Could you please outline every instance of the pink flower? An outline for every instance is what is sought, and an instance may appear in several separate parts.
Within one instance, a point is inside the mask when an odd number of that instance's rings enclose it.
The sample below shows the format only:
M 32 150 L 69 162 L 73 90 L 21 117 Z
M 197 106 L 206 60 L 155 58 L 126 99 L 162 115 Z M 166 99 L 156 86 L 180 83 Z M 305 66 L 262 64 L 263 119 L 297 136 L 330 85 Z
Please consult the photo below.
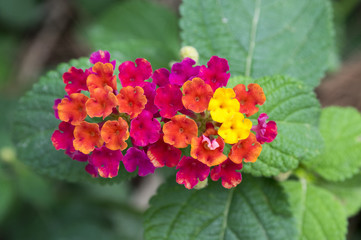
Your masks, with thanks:
M 70 94 L 75 93 L 80 93 L 83 89 L 83 91 L 87 91 L 88 89 L 86 81 L 87 81 L 87 78 L 91 72 L 88 70 L 83 71 L 82 69 L 78 69 L 74 67 L 71 67 L 68 71 L 63 74 L 62 79 L 63 77 L 63 81 L 66 85 L 65 90 L 69 96 Z
M 176 169 L 180 169 L 179 170 L 176 175 L 176 182 L 179 184 L 184 184 L 187 189 L 191 189 L 200 181 L 204 181 L 208 176 L 210 172 L 210 168 L 206 165 L 191 157 L 183 156 L 183 157 L 178 164 Z
M 125 168 L 128 172 L 134 172 L 138 166 L 138 175 L 141 176 L 145 176 L 151 173 L 154 173 L 155 168 L 143 150 L 138 149 L 134 147 L 130 147 L 132 148 L 129 148 L 123 159 L 123 163 Z
M 228 189 L 236 186 L 242 181 L 242 177 L 241 173 L 236 171 L 237 170 L 241 170 L 242 168 L 242 162 L 241 164 L 237 164 L 233 163 L 230 159 L 227 159 L 226 161 L 219 165 L 214 167 L 211 171 L 211 179 L 214 181 L 220 180 L 221 178 L 223 187 L 228 188 Z
M 165 118 L 170 118 L 176 115 L 177 111 L 183 109 L 182 98 L 182 92 L 177 86 L 169 84 L 163 87 L 159 87 L 156 91 L 156 94 L 154 102 L 156 106 L 160 109 L 160 115 Z
M 210 60 L 209 60 L 207 64 L 208 68 L 204 65 L 200 67 L 199 73 L 198 77 L 199 77 L 212 87 L 213 91 L 220 87 L 226 86 L 230 77 L 230 73 L 226 72 L 229 71 L 229 67 L 228 62 L 227 60 L 223 58 L 219 58 L 218 56 L 212 56 Z
M 130 135 L 133 139 L 133 143 L 137 146 L 145 146 L 149 144 L 151 144 L 155 142 L 159 139 L 160 135 L 161 126 L 158 120 L 153 118 L 153 114 L 148 111 L 144 110 L 141 114 L 131 121 L 130 131 Z
M 183 62 L 173 64 L 172 68 L 171 69 L 171 73 L 169 77 L 169 82 L 176 85 L 181 86 L 188 80 L 190 80 L 194 77 L 198 75 L 200 67 L 198 66 L 193 67 L 191 66 L 197 63 L 192 59 L 190 58 L 185 58 L 181 61 Z
M 96 64 L 97 62 L 106 63 L 111 63 L 113 66 L 113 70 L 115 69 L 116 61 L 117 60 L 114 60 L 110 62 L 110 53 L 107 51 L 100 50 L 96 52 L 94 52 L 92 53 L 89 60 L 91 62 L 89 63 Z
M 104 178 L 110 178 L 114 177 L 118 175 L 119 165 L 120 161 L 122 160 L 123 156 L 120 150 L 118 150 L 114 151 L 109 149 L 104 146 L 100 148 L 95 149 L 90 157 L 89 163 L 94 166 L 97 170 L 100 176 Z
M 181 150 L 174 147 L 164 142 L 163 137 L 163 135 L 161 135 L 158 141 L 154 144 L 150 145 L 147 151 L 147 155 L 154 166 L 158 168 L 160 167 L 164 167 L 165 165 L 168 167 L 173 167 L 177 165 L 180 159 L 181 155 Z
M 119 67 L 119 75 L 118 75 L 121 83 L 123 87 L 130 86 L 134 86 L 132 87 L 139 86 L 144 86 L 144 81 L 148 79 L 149 79 L 152 74 L 152 69 L 151 65 L 146 59 L 142 58 L 135 59 L 135 63 L 130 61 L 123 62 Z M 137 66 L 134 66 L 136 62 Z
M 95 165 L 89 164 L 88 163 L 85 167 L 86 172 L 88 172 L 91 176 L 95 178 L 99 176 L 97 169 L 93 166 Z
M 168 84 L 169 84 L 169 74 L 170 76 L 169 70 L 168 70 L 165 68 L 161 68 L 156 70 L 155 70 L 152 76 L 153 81 L 157 86 L 162 87 Z
M 269 143 L 273 141 L 276 138 L 277 134 L 277 126 L 275 122 L 273 121 L 269 121 L 267 124 L 266 121 L 269 118 L 267 114 L 266 113 L 262 113 L 258 118 L 258 125 L 254 126 L 253 126 L 251 130 L 256 132 L 256 135 L 257 141 L 264 145 L 265 142 Z
M 156 85 L 153 83 L 149 82 L 145 82 L 144 86 L 143 87 L 145 97 L 146 95 L 147 101 L 147 102 L 144 109 L 151 112 L 153 114 L 157 113 L 159 109 L 158 108 L 154 103 L 154 101 L 156 93 Z

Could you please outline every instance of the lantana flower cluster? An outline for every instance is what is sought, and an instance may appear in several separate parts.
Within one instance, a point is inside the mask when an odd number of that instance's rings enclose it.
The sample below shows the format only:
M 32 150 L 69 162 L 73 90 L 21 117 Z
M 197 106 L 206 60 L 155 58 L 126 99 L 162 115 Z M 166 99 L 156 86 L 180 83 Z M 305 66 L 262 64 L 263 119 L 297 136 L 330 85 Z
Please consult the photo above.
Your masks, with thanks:
M 74 160 L 86 162 L 85 170 L 93 177 L 111 178 L 118 175 L 120 163 L 129 173 L 138 170 L 138 176 L 144 176 L 154 172 L 156 168 L 166 167 L 177 167 L 176 181 L 189 189 L 193 188 L 200 182 L 207 180 L 209 176 L 214 181 L 221 179 L 223 187 L 230 188 L 237 186 L 242 180 L 241 170 L 243 162 L 255 162 L 260 154 L 264 143 L 273 141 L 278 133 L 275 121 L 267 121 L 268 117 L 267 113 L 261 113 L 258 118 L 258 124 L 254 126 L 248 118 L 258 112 L 258 106 L 263 105 L 266 99 L 264 92 L 258 84 L 238 85 L 233 88 L 226 88 L 230 76 L 228 63 L 226 59 L 215 56 L 211 57 L 206 66 L 196 66 L 196 62 L 190 58 L 185 58 L 181 61 L 173 64 L 170 71 L 163 67 L 153 71 L 151 65 L 146 59 L 140 58 L 122 63 L 118 66 L 119 74 L 115 76 L 116 61 L 111 61 L 109 52 L 100 50 L 90 55 L 90 63 L 94 65 L 88 69 L 79 69 L 72 67 L 63 74 L 66 95 L 61 99 L 56 99 L 53 107 L 56 118 L 60 119 L 59 129 L 54 132 L 51 139 L 55 148 L 65 150 L 65 154 Z

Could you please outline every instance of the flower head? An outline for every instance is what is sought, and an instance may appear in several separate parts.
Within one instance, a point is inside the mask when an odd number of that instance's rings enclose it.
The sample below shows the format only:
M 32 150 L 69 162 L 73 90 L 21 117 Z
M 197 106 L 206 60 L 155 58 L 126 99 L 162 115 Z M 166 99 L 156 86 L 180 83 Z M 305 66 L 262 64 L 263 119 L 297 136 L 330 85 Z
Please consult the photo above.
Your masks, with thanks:
M 154 173 L 155 168 L 148 157 L 143 150 L 138 149 L 134 147 L 130 147 L 132 148 L 129 148 L 123 159 L 123 163 L 125 168 L 128 172 L 134 172 L 137 168 L 138 166 L 138 175 L 141 176 L 145 176 L 151 173 Z
M 269 118 L 267 114 L 266 113 L 262 113 L 258 118 L 258 125 L 252 127 L 252 130 L 256 132 L 257 141 L 262 144 L 263 144 L 266 142 L 270 143 L 271 142 L 276 138 L 277 134 L 277 127 L 276 122 L 272 121 L 270 121 L 266 123 L 266 120 Z
M 101 146 L 103 147 L 94 150 L 91 156 L 89 161 L 92 166 L 96 169 L 101 177 L 106 178 L 110 178 L 114 177 L 118 175 L 119 168 L 119 164 L 123 157 L 123 156 L 120 150 L 118 150 L 114 151 L 109 149 L 104 146 Z
M 242 113 L 236 112 L 226 121 L 222 124 L 218 131 L 218 134 L 224 139 L 226 143 L 233 144 L 238 142 L 239 140 L 247 138 L 249 136 L 252 125 L 252 123 L 249 119 L 245 119 Z
M 241 84 L 238 84 L 233 88 L 236 94 L 236 98 L 240 103 L 240 112 L 244 113 L 248 117 L 256 113 L 260 109 L 255 105 L 263 105 L 266 99 L 265 95 L 262 88 L 257 84 L 249 84 L 248 87 L 248 91 L 246 91 L 245 85 Z
M 58 109 L 58 113 L 59 119 L 66 122 L 70 122 L 71 124 L 76 125 L 83 121 L 86 118 L 87 114 L 85 105 L 88 99 L 88 97 L 83 94 L 79 93 L 74 93 L 69 96 L 64 98 L 63 98 L 57 107 Z
M 86 81 L 91 71 L 87 70 L 83 71 L 82 69 L 78 69 L 74 67 L 71 67 L 68 71 L 63 74 L 63 80 L 66 85 L 65 90 L 67 93 L 69 95 L 73 93 L 78 93 L 82 91 L 87 91 L 88 89 Z
M 237 170 L 241 170 L 242 168 L 242 163 L 240 164 L 236 164 L 231 161 L 231 160 L 228 159 L 219 165 L 214 167 L 211 171 L 211 179 L 214 181 L 218 181 L 220 178 L 222 181 L 222 186 L 228 189 L 235 187 L 242 181 L 242 177 L 241 173 L 236 171 Z
M 199 113 L 204 111 L 207 109 L 209 102 L 213 95 L 213 92 L 211 87 L 207 84 L 200 78 L 196 77 L 191 80 L 184 83 L 183 88 L 183 92 L 184 96 L 182 97 L 182 101 L 185 108 L 193 111 L 194 112 Z
M 177 115 L 173 117 L 172 116 L 171 121 L 170 121 L 164 124 L 163 128 L 164 136 L 164 142 L 174 146 L 174 147 L 179 148 L 184 148 L 188 146 L 191 142 L 193 137 L 197 137 L 198 129 L 197 125 L 194 120 L 187 118 L 183 115 Z
M 127 145 L 125 141 L 129 138 L 128 125 L 126 121 L 120 117 L 119 117 L 117 121 L 109 121 L 105 122 L 101 129 L 101 136 L 105 143 L 105 146 L 111 150 L 122 150 L 126 149 Z
M 177 112 L 183 108 L 182 99 L 182 93 L 180 89 L 176 86 L 169 84 L 163 87 L 159 87 L 156 91 L 156 94 L 154 102 L 156 106 L 160 109 L 160 115 L 165 118 L 170 118 L 174 116 Z
M 194 63 L 195 65 L 196 63 L 193 59 L 189 58 L 185 58 L 181 61 L 183 62 L 173 64 L 169 78 L 170 83 L 175 85 L 182 86 L 187 80 L 191 80 L 194 77 L 198 75 L 200 67 L 198 66 L 193 67 Z
M 131 121 L 130 131 L 130 135 L 133 139 L 133 143 L 137 146 L 145 146 L 154 143 L 159 139 L 160 135 L 161 126 L 158 120 L 154 118 L 153 119 L 153 114 L 148 111 L 144 110 L 140 115 Z
M 204 140 L 204 136 L 203 136 L 196 138 L 196 137 L 192 139 L 191 144 L 191 156 L 194 158 L 210 167 L 213 166 L 218 165 L 227 159 L 227 156 L 223 154 L 224 144 L 224 142 L 222 138 L 218 137 L 216 140 L 217 144 L 216 144 L 213 149 L 209 147 L 209 142 L 206 140 Z M 217 145 L 219 147 L 215 147 Z
M 90 74 L 87 79 L 87 85 L 90 92 L 91 94 L 95 88 L 104 88 L 108 86 L 112 88 L 112 90 L 117 90 L 117 87 L 116 76 L 113 76 L 113 65 L 109 63 L 104 64 L 100 62 L 98 62 L 92 67 L 93 74 Z
M 89 116 L 93 118 L 94 117 L 103 117 L 103 119 L 110 115 L 115 107 L 118 105 L 118 101 L 116 97 L 113 92 L 113 89 L 108 86 L 104 87 L 106 88 L 97 88 L 93 90 L 91 94 L 91 98 L 87 100 L 86 105 L 86 109 Z
M 208 177 L 210 170 L 210 168 L 206 165 L 191 157 L 184 156 L 180 161 L 178 164 L 176 169 L 180 169 L 179 170 L 176 175 L 176 182 L 179 184 L 184 184 L 184 186 L 188 189 L 192 189 L 199 181 L 203 181 Z
M 135 59 L 135 63 L 130 61 L 123 62 L 119 67 L 119 75 L 118 75 L 121 83 L 123 87 L 131 86 L 135 87 L 136 86 L 143 86 L 145 80 L 149 79 L 152 74 L 152 69 L 151 65 L 146 59 L 142 58 Z M 134 65 L 137 64 L 137 66 Z
M 204 79 L 204 81 L 212 87 L 212 88 L 214 92 L 217 88 L 226 86 L 229 78 L 230 78 L 230 73 L 226 73 L 229 71 L 229 67 L 228 62 L 226 59 L 218 57 L 219 56 L 212 56 L 210 60 L 208 61 L 207 65 L 208 67 L 204 66 L 204 65 L 200 67 L 199 76 L 200 78 Z
M 99 125 L 95 123 L 89 123 L 84 121 L 75 127 L 74 132 L 74 139 L 73 143 L 75 150 L 79 150 L 81 152 L 85 154 L 88 154 L 94 150 L 96 146 L 100 148 L 103 144 L 103 141 L 100 134 Z
M 134 87 L 132 86 L 128 86 L 122 88 L 117 96 L 119 107 L 119 112 L 129 114 L 131 118 L 135 118 L 136 117 L 142 112 L 145 107 L 147 100 L 146 96 L 144 94 L 144 89 L 138 86 Z
M 164 142 L 163 138 L 163 134 L 161 136 L 157 142 L 149 146 L 148 150 L 147 151 L 147 155 L 154 166 L 158 168 L 159 167 L 167 166 L 168 167 L 173 167 L 177 165 L 180 159 L 181 155 L 181 150 L 178 149 L 173 146 L 168 144 Z
M 223 122 L 230 118 L 234 113 L 239 111 L 240 106 L 239 102 L 235 98 L 235 93 L 232 89 L 226 88 L 218 88 L 215 92 L 209 103 L 208 108 L 211 114 L 211 116 L 214 121 L 222 123 Z

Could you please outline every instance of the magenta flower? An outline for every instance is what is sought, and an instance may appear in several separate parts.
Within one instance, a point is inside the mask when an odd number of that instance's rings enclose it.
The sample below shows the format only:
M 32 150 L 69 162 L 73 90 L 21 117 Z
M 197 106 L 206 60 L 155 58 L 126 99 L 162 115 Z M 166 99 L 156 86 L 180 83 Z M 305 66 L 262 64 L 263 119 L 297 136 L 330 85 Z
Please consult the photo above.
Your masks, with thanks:
M 163 87 L 159 87 L 156 91 L 156 94 L 154 102 L 156 106 L 160 109 L 160 115 L 165 118 L 170 118 L 176 115 L 177 111 L 183 109 L 182 96 L 182 92 L 177 86 L 169 84 Z
M 180 149 L 176 148 L 175 147 L 164 142 L 163 138 L 163 134 L 162 134 L 157 142 L 149 146 L 149 147 L 147 151 L 147 155 L 154 166 L 158 168 L 161 167 L 167 166 L 168 167 L 175 167 L 179 162 L 182 153 Z
M 82 91 L 87 91 L 88 89 L 86 82 L 88 75 L 89 77 L 90 71 L 88 70 L 83 71 L 82 69 L 78 69 L 74 67 L 71 67 L 68 71 L 63 74 L 62 79 L 63 77 L 63 81 L 66 85 L 65 90 L 69 96 L 70 94 L 74 93 L 78 93 Z
M 100 147 L 102 148 L 97 148 L 95 149 L 90 157 L 89 162 L 92 165 L 96 168 L 100 176 L 104 178 L 110 178 L 114 177 L 118 175 L 119 168 L 119 164 L 123 157 L 123 156 L 120 150 L 118 150 L 114 151 L 109 149 L 104 146 Z
M 141 176 L 145 176 L 151 173 L 154 173 L 155 168 L 148 157 L 143 150 L 138 149 L 134 147 L 130 147 L 132 148 L 129 148 L 123 159 L 123 163 L 125 168 L 128 172 L 134 172 L 138 166 L 138 175 Z
M 53 134 L 52 135 L 51 140 L 56 150 L 62 149 L 67 151 L 65 152 L 74 152 L 75 150 L 73 146 L 73 141 L 74 137 L 73 133 L 75 127 L 69 123 L 61 121 L 59 125 L 59 130 L 55 130 Z
M 193 59 L 189 58 L 185 58 L 181 61 L 183 62 L 173 64 L 169 78 L 170 83 L 175 85 L 182 86 L 187 80 L 191 80 L 194 77 L 198 75 L 200 68 L 199 66 L 192 67 L 192 65 L 196 64 L 196 63 Z
M 88 163 L 85 167 L 86 172 L 88 172 L 93 178 L 94 176 L 94 178 L 99 176 L 97 169 L 93 166 L 95 165 L 89 164 Z
M 139 86 L 144 86 L 144 81 L 148 79 L 149 79 L 152 74 L 152 69 L 151 65 L 146 59 L 142 58 L 135 59 L 135 63 L 130 61 L 123 62 L 119 67 L 119 75 L 118 75 L 121 83 L 123 87 L 130 86 L 134 86 L 132 87 Z M 134 66 L 136 62 L 137 66 Z
M 169 84 L 169 74 L 170 76 L 169 70 L 168 70 L 165 68 L 161 68 L 156 70 L 155 70 L 152 76 L 153 81 L 157 86 L 162 87 L 168 84 Z
M 147 100 L 147 102 L 144 109 L 152 113 L 153 114 L 157 113 L 159 109 L 158 108 L 154 103 L 154 101 L 156 93 L 156 85 L 153 83 L 149 82 L 145 82 L 144 86 L 142 87 L 144 91 L 144 95 L 146 96 Z
M 275 122 L 273 121 L 269 121 L 267 124 L 266 121 L 269 118 L 267 114 L 266 113 L 262 113 L 258 118 L 258 125 L 254 126 L 253 126 L 251 130 L 256 132 L 256 137 L 258 142 L 262 144 L 266 143 L 265 142 L 269 143 L 273 141 L 276 137 L 277 135 L 277 126 Z
M 59 119 L 58 110 L 58 105 L 61 101 L 63 99 L 59 98 L 54 100 L 54 104 L 52 108 L 53 108 L 54 114 L 54 116 L 58 119 Z
M 183 157 L 178 164 L 176 168 L 176 169 L 180 169 L 179 170 L 176 175 L 176 182 L 179 184 L 184 184 L 187 189 L 191 189 L 200 181 L 204 181 L 208 176 L 210 172 L 210 167 L 191 157 L 183 156 Z
M 220 87 L 226 86 L 230 77 L 230 73 L 226 72 L 229 71 L 229 67 L 228 62 L 227 60 L 223 58 L 219 58 L 218 56 L 212 56 L 210 60 L 209 60 L 207 64 L 208 68 L 204 65 L 200 67 L 200 69 L 198 77 L 199 77 L 212 87 L 213 91 Z
M 130 131 L 130 135 L 133 139 L 133 144 L 137 146 L 145 146 L 151 144 L 155 142 L 159 139 L 160 135 L 161 126 L 158 120 L 153 118 L 153 114 L 149 111 L 143 110 L 142 113 L 135 118 L 131 121 Z
M 242 162 L 241 164 L 237 164 L 233 163 L 230 159 L 228 159 L 219 165 L 214 167 L 211 171 L 211 179 L 214 181 L 218 181 L 221 177 L 223 187 L 228 188 L 228 189 L 236 186 L 242 181 L 242 177 L 241 173 L 236 171 L 237 170 L 241 170 L 242 168 Z
M 111 63 L 113 66 L 113 70 L 115 69 L 116 61 L 117 60 L 114 60 L 110 62 L 110 53 L 107 51 L 100 50 L 96 52 L 94 52 L 92 53 L 89 60 L 91 62 L 89 63 L 96 64 L 98 62 L 100 62 L 104 64 L 107 63 Z

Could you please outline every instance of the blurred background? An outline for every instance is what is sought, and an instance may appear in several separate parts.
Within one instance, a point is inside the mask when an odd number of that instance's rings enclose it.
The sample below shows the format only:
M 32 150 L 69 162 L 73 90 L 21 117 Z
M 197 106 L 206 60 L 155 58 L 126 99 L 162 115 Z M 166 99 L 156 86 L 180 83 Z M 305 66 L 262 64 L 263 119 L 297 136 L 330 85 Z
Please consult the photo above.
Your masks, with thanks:
M 140 56 L 148 59 L 155 68 L 168 66 L 171 61 L 178 60 L 180 45 L 178 21 L 180 0 L 150 0 L 146 1 L 94 0 L 0 0 L 0 183 L 0 240 L 19 239 L 142 239 L 142 213 L 146 209 L 148 200 L 162 180 L 158 175 L 140 179 L 136 178 L 129 182 L 108 186 L 69 183 L 38 175 L 17 159 L 9 131 L 11 122 L 9 114 L 18 99 L 47 71 L 55 68 L 59 63 L 68 61 L 73 58 L 88 57 L 91 52 L 101 49 L 110 51 L 114 60 L 133 60 Z M 329 71 L 316 91 L 323 106 L 335 105 L 353 106 L 361 110 L 361 0 L 333 0 L 337 44 Z M 361 239 L 361 214 L 350 219 L 348 239 Z

